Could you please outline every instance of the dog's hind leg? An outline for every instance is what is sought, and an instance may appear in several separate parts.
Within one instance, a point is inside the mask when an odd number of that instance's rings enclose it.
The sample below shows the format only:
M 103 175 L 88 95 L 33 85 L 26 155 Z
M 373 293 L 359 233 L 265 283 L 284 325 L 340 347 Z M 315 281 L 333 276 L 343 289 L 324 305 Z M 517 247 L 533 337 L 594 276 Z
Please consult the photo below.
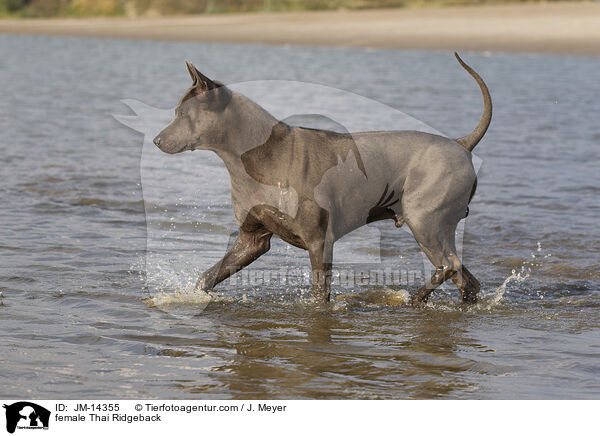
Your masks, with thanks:
M 196 291 L 206 291 L 210 290 L 216 285 L 251 263 L 270 249 L 270 239 L 273 234 L 262 229 L 254 232 L 248 232 L 241 229 L 237 238 L 230 249 L 220 261 L 201 275 L 198 279 L 195 288 Z
M 410 297 L 410 301 L 412 305 L 426 303 L 429 296 L 435 289 L 451 277 L 454 273 L 450 267 L 437 267 L 435 272 L 429 280 Z
M 429 280 L 411 296 L 411 304 L 417 304 L 426 302 L 430 293 L 447 280 L 452 279 L 459 289 L 463 303 L 473 304 L 477 302 L 477 296 L 480 286 L 477 280 L 462 264 L 456 252 L 455 243 L 455 235 L 456 225 L 443 224 L 444 220 L 433 222 L 429 220 L 418 220 L 424 225 L 417 225 L 409 220 L 409 225 L 417 242 L 436 268 L 435 272 Z
M 461 293 L 463 303 L 472 304 L 477 303 L 477 295 L 480 289 L 480 283 L 470 272 L 463 264 L 462 266 L 462 270 L 451 277 Z

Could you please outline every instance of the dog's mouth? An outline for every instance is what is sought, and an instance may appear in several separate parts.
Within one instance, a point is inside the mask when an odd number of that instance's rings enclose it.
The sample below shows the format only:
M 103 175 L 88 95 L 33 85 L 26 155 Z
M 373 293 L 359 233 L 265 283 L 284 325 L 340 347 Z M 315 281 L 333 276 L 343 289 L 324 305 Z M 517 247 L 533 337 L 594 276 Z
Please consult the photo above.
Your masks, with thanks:
M 190 151 L 194 151 L 195 149 L 195 147 L 193 145 L 189 144 L 185 144 L 185 145 L 176 151 L 175 150 L 174 154 L 181 153 L 181 152 L 189 150 Z

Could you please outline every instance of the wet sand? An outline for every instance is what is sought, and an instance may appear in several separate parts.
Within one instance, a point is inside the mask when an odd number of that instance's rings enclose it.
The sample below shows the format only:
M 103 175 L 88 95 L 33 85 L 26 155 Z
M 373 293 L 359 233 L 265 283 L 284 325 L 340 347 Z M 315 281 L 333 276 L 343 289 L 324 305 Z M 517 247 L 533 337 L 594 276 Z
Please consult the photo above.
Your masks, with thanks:
M 587 55 L 600 55 L 600 3 L 574 3 L 552 3 L 381 10 L 283 13 L 235 14 L 150 18 L 55 19 L 0 20 L 0 33 L 58 35 L 188 41 L 283 44 L 327 45 L 361 47 L 380 47 L 404 49 L 429 49 L 553 53 Z

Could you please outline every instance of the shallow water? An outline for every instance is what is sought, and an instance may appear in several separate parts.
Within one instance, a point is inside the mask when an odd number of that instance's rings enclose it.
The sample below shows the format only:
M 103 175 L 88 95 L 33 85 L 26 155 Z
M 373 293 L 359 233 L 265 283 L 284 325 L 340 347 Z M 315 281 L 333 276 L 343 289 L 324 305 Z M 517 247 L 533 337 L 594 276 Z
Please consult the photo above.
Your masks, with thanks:
M 0 124 L 3 161 L 0 189 L 0 397 L 39 398 L 469 398 L 600 398 L 600 274 L 597 268 L 600 252 L 598 163 L 599 159 L 600 58 L 465 53 L 465 58 L 480 72 L 490 87 L 495 106 L 492 127 L 475 152 L 482 160 L 478 189 L 465 224 L 464 262 L 482 283 L 483 298 L 476 307 L 462 308 L 452 285 L 438 292 L 427 307 L 418 310 L 405 306 L 406 295 L 417 288 L 425 271 L 421 255 L 411 235 L 383 222 L 357 231 L 338 253 L 340 272 L 393 268 L 411 273 L 397 284 L 335 284 L 333 304 L 324 309 L 310 305 L 306 254 L 279 241 L 238 280 L 223 283 L 210 298 L 189 294 L 195 275 L 221 255 L 235 227 L 230 205 L 228 179 L 224 166 L 208 151 L 173 157 L 173 168 L 144 165 L 144 137 L 116 121 L 111 114 L 132 115 L 120 100 L 133 99 L 164 109 L 174 106 L 189 83 L 183 60 L 190 59 L 206 74 L 230 83 L 271 79 L 307 82 L 343 89 L 389 105 L 453 137 L 469 133 L 480 117 L 480 92 L 449 53 L 128 41 L 64 38 L 0 36 Z M 264 273 L 282 269 L 298 272 L 293 284 L 264 279 Z M 198 194 L 192 205 L 172 188 L 178 186 Z M 197 175 L 178 170 L 180 165 L 191 165 Z M 363 115 L 347 110 L 353 122 Z

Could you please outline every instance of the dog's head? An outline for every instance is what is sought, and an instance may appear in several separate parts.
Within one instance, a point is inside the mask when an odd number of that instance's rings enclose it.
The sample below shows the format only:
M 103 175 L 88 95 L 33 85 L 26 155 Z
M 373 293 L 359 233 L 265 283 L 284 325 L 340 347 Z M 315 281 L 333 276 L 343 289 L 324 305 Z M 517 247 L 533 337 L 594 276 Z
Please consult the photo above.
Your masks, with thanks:
M 175 109 L 175 119 L 157 135 L 153 142 L 163 151 L 172 154 L 188 150 L 201 149 L 215 149 L 226 142 L 227 136 L 227 122 L 225 114 L 232 98 L 232 93 L 226 86 L 219 82 L 213 81 L 201 73 L 191 64 L 186 62 L 187 69 L 193 81 L 192 86 L 186 92 Z

